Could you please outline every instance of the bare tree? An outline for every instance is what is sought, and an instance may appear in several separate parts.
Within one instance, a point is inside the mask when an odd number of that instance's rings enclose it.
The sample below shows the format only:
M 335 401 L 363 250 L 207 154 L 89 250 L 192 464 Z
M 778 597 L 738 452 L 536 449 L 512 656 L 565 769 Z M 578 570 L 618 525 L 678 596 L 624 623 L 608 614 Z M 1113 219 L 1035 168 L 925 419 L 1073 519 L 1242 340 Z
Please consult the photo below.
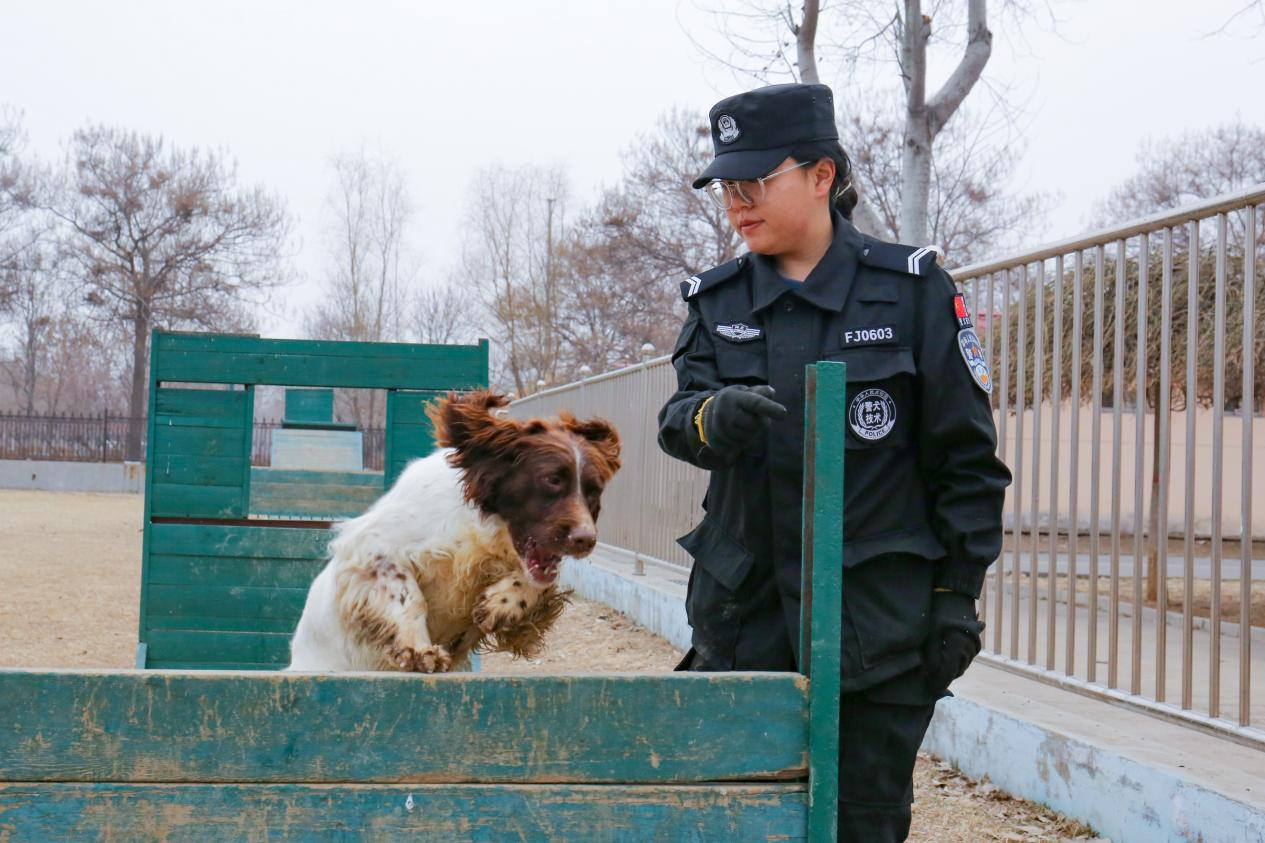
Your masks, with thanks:
M 39 237 L 39 226 L 31 223 L 32 194 L 36 184 L 34 169 L 20 159 L 19 154 L 23 139 L 19 114 L 10 107 L 0 105 L 0 271 L 18 270 L 26 259 L 26 253 L 34 247 Z M 0 311 L 17 291 L 0 280 Z M 17 277 L 9 274 L 8 281 L 15 282 Z
M 1002 248 L 1014 246 L 1043 224 L 1045 201 L 1041 193 L 1017 194 L 1007 189 L 1022 152 L 1022 142 L 1012 137 L 996 137 L 995 120 L 965 110 L 935 138 L 928 209 L 928 240 L 944 249 L 950 265 L 964 265 Z M 848 108 L 840 122 L 841 138 L 845 147 L 851 151 L 856 176 L 869 187 L 869 204 L 875 215 L 878 237 L 900 239 L 903 206 L 902 177 L 903 160 L 900 106 L 884 98 L 875 98 Z
M 251 323 L 244 303 L 284 280 L 283 248 L 288 232 L 288 218 L 282 200 L 260 187 L 239 187 L 234 163 L 218 152 L 169 148 L 161 138 L 100 126 L 77 130 L 71 139 L 68 172 L 44 193 L 44 207 L 65 225 L 67 249 L 93 315 L 107 323 L 121 328 L 131 345 L 129 415 L 136 420 L 145 415 L 150 330 L 156 328 L 242 329 Z M 142 429 L 138 422 L 129 429 L 126 458 L 140 459 Z
M 935 140 L 977 85 L 991 55 L 992 33 L 988 25 L 988 0 L 962 0 L 932 4 L 942 19 L 937 29 L 949 35 L 938 42 L 957 52 L 955 69 L 934 93 L 927 89 L 928 48 L 932 45 L 933 18 L 924 12 L 921 0 L 902 0 L 894 5 L 884 0 L 840 0 L 825 7 L 817 0 L 804 0 L 798 15 L 789 5 L 766 0 L 749 0 L 740 9 L 715 12 L 719 28 L 730 48 L 729 55 L 709 54 L 741 73 L 766 81 L 787 76 L 807 82 L 824 81 L 818 65 L 820 55 L 840 74 L 852 79 L 861 62 L 894 62 L 903 93 L 901 143 L 899 237 L 906 242 L 927 243 L 933 187 L 933 148 Z M 872 234 L 881 231 L 878 217 L 869 200 L 875 184 L 859 181 L 857 185 L 861 200 L 853 216 L 859 228 Z M 1031 14 L 1026 0 L 1002 0 L 1000 7 L 1021 17 Z
M 678 283 L 697 272 L 735 257 L 741 242 L 722 211 L 688 184 L 711 160 L 708 127 L 684 109 L 672 109 L 661 116 L 654 130 L 637 138 L 623 154 L 623 173 L 620 182 L 601 196 L 596 204 L 581 214 L 558 255 L 563 268 L 567 319 L 560 326 L 566 338 L 562 363 L 566 378 L 574 378 L 584 364 L 594 371 L 602 371 L 639 361 L 644 343 L 663 353 L 670 350 L 683 315 Z
M 445 344 L 470 342 L 476 329 L 478 303 L 458 285 L 454 279 L 440 285 L 430 285 L 417 290 L 411 298 L 407 331 L 415 340 L 424 343 Z
M 65 315 L 67 309 L 64 285 L 57 276 L 54 254 L 45 243 L 43 248 L 26 249 L 21 258 L 10 262 L 7 268 L 0 269 L 0 286 L 9 291 L 8 322 L 12 339 L 12 358 L 2 364 L 19 400 L 21 410 L 32 416 L 37 409 L 37 390 L 48 363 L 47 357 L 57 320 Z
M 504 382 L 522 396 L 537 390 L 541 381 L 549 385 L 558 381 L 563 345 L 560 323 L 564 316 L 560 276 L 556 262 L 555 240 L 565 228 L 565 210 L 569 192 L 562 169 L 531 166 L 512 168 L 494 164 L 481 170 L 473 180 L 472 195 L 476 197 L 467 210 L 466 236 L 459 274 L 462 288 L 479 291 L 487 311 L 496 359 L 506 367 Z
M 337 153 L 330 159 L 333 181 L 326 198 L 327 253 L 328 261 L 323 299 L 306 315 L 306 331 L 313 338 L 353 341 L 393 341 L 401 338 L 405 319 L 406 291 L 415 275 L 414 257 L 406 233 L 414 212 L 405 174 L 395 159 L 384 153 L 371 155 L 363 148 Z M 350 413 L 361 426 L 379 425 L 383 408 L 374 390 L 346 390 L 338 393 L 344 411 Z

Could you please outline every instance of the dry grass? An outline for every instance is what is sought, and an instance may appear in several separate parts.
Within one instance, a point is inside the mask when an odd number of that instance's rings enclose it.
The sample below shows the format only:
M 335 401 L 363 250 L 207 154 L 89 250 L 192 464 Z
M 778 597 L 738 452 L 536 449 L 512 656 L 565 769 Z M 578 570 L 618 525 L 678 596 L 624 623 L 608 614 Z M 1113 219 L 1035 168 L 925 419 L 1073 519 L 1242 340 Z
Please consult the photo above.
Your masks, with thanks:
M 0 507 L 10 525 L 7 545 L 0 553 L 0 667 L 132 667 L 137 633 L 143 503 L 140 496 L 33 492 L 0 490 Z M 933 759 L 921 756 L 916 767 L 912 841 L 943 843 L 987 841 L 1057 841 L 1094 839 L 1087 829 L 1034 804 L 1013 799 L 986 783 L 978 784 Z M 625 616 L 601 604 L 577 599 L 552 631 L 546 651 L 539 660 L 513 660 L 501 654 L 484 657 L 484 670 L 489 673 L 669 671 L 682 653 Z

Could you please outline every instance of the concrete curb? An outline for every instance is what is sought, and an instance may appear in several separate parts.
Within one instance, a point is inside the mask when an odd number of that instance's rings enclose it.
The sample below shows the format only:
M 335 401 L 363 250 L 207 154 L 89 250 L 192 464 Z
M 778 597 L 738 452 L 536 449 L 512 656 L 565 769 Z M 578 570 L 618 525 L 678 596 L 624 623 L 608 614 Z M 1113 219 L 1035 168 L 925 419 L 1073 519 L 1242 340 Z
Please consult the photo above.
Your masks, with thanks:
M 977 700 L 960 695 L 939 703 L 922 749 L 938 756 L 977 780 L 986 776 L 1004 792 L 1043 804 L 1086 823 L 1111 841 L 1171 841 L 1185 843 L 1224 841 L 1265 842 L 1265 812 L 1171 770 L 1137 760 L 1105 742 L 1095 742 L 1025 720 Z
M 142 463 L 112 463 L 32 460 L 0 460 L 0 488 L 28 490 L 115 493 L 141 493 L 144 488 L 145 469 Z

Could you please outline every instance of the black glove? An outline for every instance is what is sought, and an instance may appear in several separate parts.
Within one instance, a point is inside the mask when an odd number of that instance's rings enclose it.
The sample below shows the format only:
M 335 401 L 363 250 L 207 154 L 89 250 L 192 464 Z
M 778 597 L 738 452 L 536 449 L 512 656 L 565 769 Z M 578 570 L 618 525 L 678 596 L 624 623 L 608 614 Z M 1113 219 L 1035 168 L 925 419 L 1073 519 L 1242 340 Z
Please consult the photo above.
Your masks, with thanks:
M 774 389 L 767 385 L 754 386 L 735 385 L 725 387 L 715 394 L 703 409 L 703 441 L 717 453 L 723 456 L 736 454 L 748 445 L 776 419 L 782 419 L 788 412 L 785 407 L 773 400 Z
M 923 645 L 924 671 L 928 687 L 937 691 L 947 689 L 950 683 L 963 674 L 982 646 L 980 635 L 986 626 L 977 618 L 974 599 L 968 595 L 950 591 L 933 593 L 931 609 L 931 630 Z

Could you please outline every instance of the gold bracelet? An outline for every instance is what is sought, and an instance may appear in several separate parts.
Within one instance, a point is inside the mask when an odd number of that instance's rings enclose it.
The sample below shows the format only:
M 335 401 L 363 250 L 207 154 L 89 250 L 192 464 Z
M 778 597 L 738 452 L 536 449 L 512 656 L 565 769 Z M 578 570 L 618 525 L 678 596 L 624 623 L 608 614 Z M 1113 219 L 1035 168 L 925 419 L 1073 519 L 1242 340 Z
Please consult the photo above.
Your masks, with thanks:
M 708 404 L 713 400 L 715 396 L 711 395 L 704 400 L 700 405 L 694 417 L 694 421 L 701 443 L 705 445 L 708 444 L 704 431 L 703 419 L 704 411 Z

